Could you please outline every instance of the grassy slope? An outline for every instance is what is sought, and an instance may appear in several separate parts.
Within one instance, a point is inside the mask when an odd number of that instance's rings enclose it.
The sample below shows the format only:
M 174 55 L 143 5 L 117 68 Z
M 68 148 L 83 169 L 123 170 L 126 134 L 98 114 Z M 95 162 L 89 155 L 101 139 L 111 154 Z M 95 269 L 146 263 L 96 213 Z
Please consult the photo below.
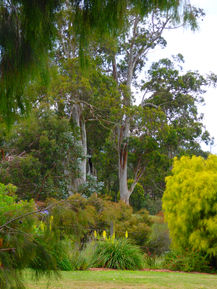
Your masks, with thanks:
M 77 271 L 75 272 L 62 272 L 62 280 L 53 280 L 49 281 L 50 289 L 124 289 L 163 289 L 167 288 L 176 289 L 217 289 L 217 275 L 198 274 L 182 273 L 154 272 L 130 271 L 102 271 L 98 272 L 90 271 Z M 47 288 L 48 281 L 45 279 L 40 280 L 37 284 L 30 280 L 28 275 L 26 283 L 26 287 L 29 289 L 43 289 Z

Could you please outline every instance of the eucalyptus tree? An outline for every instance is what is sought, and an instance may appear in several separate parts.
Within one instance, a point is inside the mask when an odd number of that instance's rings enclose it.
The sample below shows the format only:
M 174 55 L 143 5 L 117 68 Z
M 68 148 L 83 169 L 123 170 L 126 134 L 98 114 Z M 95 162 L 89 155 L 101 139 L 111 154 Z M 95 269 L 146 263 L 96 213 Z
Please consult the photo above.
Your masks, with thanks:
M 165 144 L 169 158 L 171 159 L 175 156 L 185 153 L 201 154 L 201 150 L 200 145 L 201 141 L 210 142 L 211 139 L 202 122 L 204 116 L 198 112 L 198 108 L 204 104 L 203 94 L 205 93 L 208 86 L 216 84 L 216 76 L 212 75 L 203 76 L 197 71 L 189 71 L 185 73 L 182 72 L 182 64 L 184 61 L 183 56 L 179 54 L 172 59 L 161 59 L 160 61 L 153 63 L 148 73 L 148 78 L 142 88 L 144 95 L 142 106 L 148 103 L 151 103 L 162 110 L 166 118 L 166 122 L 169 128 L 167 137 Z M 145 95 L 149 93 L 149 97 Z
M 82 155 L 78 160 L 78 167 L 79 175 L 75 181 L 71 191 L 76 190 L 87 182 L 87 172 L 92 173 L 93 169 L 91 158 L 91 147 L 87 145 L 91 143 L 88 139 L 90 134 L 87 130 L 87 126 L 92 128 L 97 126 L 105 128 L 108 132 L 112 124 L 112 111 L 114 107 L 118 108 L 119 104 L 119 93 L 115 82 L 112 77 L 105 74 L 100 65 L 101 59 L 97 57 L 93 50 L 89 51 L 88 63 L 88 67 L 82 68 L 80 64 L 79 53 L 79 43 L 75 36 L 73 28 L 73 19 L 75 15 L 72 4 L 67 2 L 63 10 L 59 11 L 57 19 L 57 27 L 58 31 L 57 44 L 54 50 L 52 66 L 54 65 L 56 72 L 51 83 L 51 89 L 49 92 L 53 100 L 54 106 L 58 114 L 68 118 L 73 126 L 77 131 L 78 139 L 78 143 L 81 149 Z M 98 39 L 96 35 L 92 40 L 92 43 L 96 43 Z M 102 139 L 107 135 L 104 131 Z M 93 44 L 90 44 L 92 49 Z
M 0 99 L 1 103 L 0 110 L 3 118 L 12 121 L 16 114 L 26 111 L 29 105 L 29 99 L 23 93 L 24 88 L 35 78 L 42 74 L 46 79 L 47 63 L 47 53 L 53 46 L 55 42 L 57 33 L 56 24 L 56 12 L 63 7 L 67 1 L 61 0 L 0 0 Z M 73 6 L 75 13 L 73 19 L 73 30 L 78 41 L 81 60 L 86 60 L 82 52 L 87 52 L 88 48 L 88 43 L 93 34 L 97 34 L 101 35 L 117 33 L 120 27 L 123 27 L 126 19 L 128 7 L 135 8 L 142 17 L 157 6 L 161 10 L 170 8 L 174 8 L 172 14 L 178 15 L 178 6 L 184 1 L 172 0 L 151 0 L 147 1 L 127 0 L 104 0 L 100 1 L 90 0 L 68 0 Z M 15 283 L 13 281 L 14 277 L 12 273 L 11 267 L 4 266 L 0 276 L 7 288 L 23 288 L 19 281 L 19 275 Z M 23 269 L 21 260 L 14 260 L 12 269 L 16 268 Z M 42 270 L 51 269 L 50 263 L 46 261 Z M 11 282 L 5 283 L 9 277 Z M 30 245 L 35 245 L 31 239 Z M 21 246 L 26 247 L 22 241 Z
M 104 51 L 106 64 L 119 88 L 121 94 L 122 108 L 122 119 L 116 129 L 117 141 L 119 176 L 119 187 L 121 199 L 128 203 L 129 203 L 129 198 L 145 169 L 145 165 L 139 165 L 135 170 L 134 181 L 129 189 L 127 182 L 128 175 L 127 171 L 128 165 L 128 144 L 130 135 L 132 134 L 134 129 L 132 125 L 133 115 L 136 114 L 133 104 L 134 98 L 132 90 L 133 85 L 140 89 L 141 87 L 139 83 L 137 83 L 137 77 L 144 67 L 148 56 L 149 52 L 159 46 L 163 47 L 166 45 L 166 41 L 162 36 L 163 31 L 181 26 L 189 25 L 191 29 L 196 29 L 198 17 L 203 16 L 203 11 L 194 7 L 188 6 L 182 17 L 177 18 L 171 10 L 162 11 L 159 9 L 154 9 L 147 15 L 144 18 L 133 9 L 128 11 L 128 27 L 122 31 L 117 38 L 117 42 L 114 46 L 109 42 L 102 44 Z M 140 103 L 145 107 L 149 107 L 150 103 Z M 137 112 L 139 113 L 140 108 Z
M 179 55 L 169 59 L 163 59 L 158 62 L 152 64 L 151 68 L 149 69 L 141 87 L 143 94 L 141 104 L 128 107 L 128 111 L 130 119 L 130 133 L 127 144 L 127 154 L 128 160 L 127 167 L 128 187 L 136 184 L 137 179 L 143 187 L 145 196 L 160 200 L 165 187 L 164 179 L 169 173 L 172 163 L 173 156 L 192 155 L 201 155 L 206 158 L 208 154 L 201 149 L 201 142 L 211 143 L 212 139 L 203 124 L 203 117 L 198 110 L 198 106 L 203 105 L 204 101 L 203 96 L 208 86 L 217 82 L 214 75 L 204 77 L 197 72 L 191 71 L 184 73 L 182 67 L 183 57 Z M 98 174 L 99 179 L 105 181 L 106 187 L 108 192 L 118 192 L 118 186 L 117 174 L 118 168 L 117 160 L 118 152 L 118 139 L 116 134 L 110 132 L 109 136 L 104 144 L 103 149 L 99 152 L 95 151 L 95 155 L 94 159 Z M 136 195 L 130 195 L 135 199 Z
M 135 127 L 143 117 L 143 126 L 149 129 L 150 139 L 160 138 L 159 129 L 155 128 L 160 126 L 164 119 L 161 112 L 150 110 L 150 105 L 156 108 L 155 103 L 147 103 L 142 100 L 142 107 L 137 107 L 133 105 L 133 101 L 132 86 L 136 84 L 137 77 L 145 65 L 146 59 L 150 51 L 159 45 L 163 47 L 166 45 L 166 41 L 162 36 L 163 30 L 190 24 L 192 29 L 197 28 L 197 18 L 203 15 L 203 11 L 190 6 L 187 7 L 182 19 L 178 19 L 173 10 L 169 9 L 163 12 L 157 8 L 144 17 L 137 13 L 137 10 L 129 8 L 127 12 L 128 23 L 116 38 L 104 37 L 100 40 L 97 34 L 95 34 L 89 47 L 89 68 L 88 77 L 86 77 L 84 71 L 79 71 L 78 62 L 75 66 L 76 59 L 79 55 L 78 43 L 73 32 L 73 14 L 70 9 L 71 5 L 69 3 L 66 10 L 60 12 L 61 16 L 58 23 L 59 41 L 56 52 L 56 60 L 60 67 L 63 85 L 60 83 L 55 86 L 55 91 L 60 91 L 58 105 L 64 106 L 64 110 L 73 121 L 78 129 L 80 136 L 80 145 L 83 151 L 83 159 L 80 160 L 80 168 L 81 176 L 78 180 L 78 185 L 86 182 L 87 160 L 87 141 L 86 123 L 88 120 L 87 113 L 87 109 L 92 112 L 91 119 L 99 122 L 105 120 L 111 124 L 109 128 L 113 127 L 117 135 L 118 164 L 119 176 L 119 186 L 121 199 L 128 203 L 131 195 L 137 183 L 142 176 L 147 168 L 148 159 L 147 158 L 148 153 L 144 146 L 148 147 L 147 138 L 143 145 L 143 154 L 137 154 L 137 160 L 134 159 L 134 169 L 135 175 L 130 177 L 134 179 L 134 181 L 129 189 L 127 182 L 128 175 L 127 171 L 128 167 L 128 142 L 131 135 L 131 144 L 136 144 L 135 140 L 141 133 L 141 126 L 137 136 Z M 114 82 L 119 90 L 119 102 L 115 110 L 119 109 L 119 115 L 114 113 L 112 121 L 106 117 L 99 116 L 99 111 L 105 109 L 104 101 L 109 98 L 109 90 L 113 89 L 110 93 L 110 98 L 112 101 L 114 94 Z M 107 93 L 105 89 L 101 95 L 101 103 L 98 95 L 100 94 L 102 82 L 99 81 L 103 76 L 107 83 Z M 113 81 L 109 77 L 107 81 L 104 75 L 113 76 Z M 155 124 L 152 125 L 150 119 L 155 119 Z M 96 81 L 96 72 L 97 70 L 98 81 Z M 68 27 L 72 32 L 69 33 Z M 150 151 L 148 156 L 151 158 Z M 138 151 L 141 151 L 141 145 Z M 139 87 L 143 86 L 138 84 Z
M 51 83 L 51 89 L 49 93 L 52 98 L 52 102 L 56 111 L 59 116 L 69 119 L 72 129 L 77 132 L 77 144 L 80 148 L 81 154 L 77 161 L 78 165 L 78 175 L 71 187 L 71 192 L 78 189 L 87 182 L 87 173 L 93 174 L 93 168 L 91 160 L 91 147 L 89 138 L 94 139 L 101 138 L 102 142 L 106 137 L 115 120 L 113 115 L 117 115 L 118 107 L 120 106 L 119 99 L 119 93 L 115 83 L 112 78 L 102 73 L 94 60 L 89 60 L 88 74 L 83 73 L 80 67 L 78 58 L 66 58 L 61 63 L 59 67 L 59 71 Z M 100 131 L 101 136 L 98 136 L 96 131 L 98 126 L 98 130 L 103 127 L 104 132 Z
M 214 75 L 203 76 L 197 71 L 193 71 L 183 72 L 182 64 L 184 61 L 182 55 L 178 55 L 170 59 L 163 59 L 157 62 L 153 63 L 147 73 L 147 77 L 142 88 L 143 94 L 142 107 L 148 108 L 148 105 L 152 105 L 142 123 L 141 116 L 138 120 L 143 127 L 137 136 L 140 140 L 144 139 L 143 144 L 144 148 L 143 153 L 152 145 L 152 153 L 147 155 L 144 161 L 147 167 L 144 175 L 141 177 L 140 182 L 143 186 L 145 191 L 150 194 L 153 198 L 161 198 L 165 187 L 164 179 L 169 173 L 172 164 L 172 160 L 175 156 L 190 155 L 200 155 L 207 158 L 208 153 L 201 150 L 201 142 L 208 144 L 212 143 L 212 139 L 210 136 L 203 123 L 203 114 L 199 113 L 199 107 L 204 104 L 204 100 L 203 96 L 206 90 L 209 85 L 215 85 L 216 81 Z M 148 118 L 151 110 L 156 116 L 155 121 L 151 120 L 152 126 Z M 135 161 L 134 159 L 130 156 L 130 162 Z M 137 152 L 138 158 L 143 154 Z M 161 120 L 157 121 L 161 114 Z M 149 146 L 147 141 L 149 138 Z M 132 165 L 130 163 L 130 170 Z

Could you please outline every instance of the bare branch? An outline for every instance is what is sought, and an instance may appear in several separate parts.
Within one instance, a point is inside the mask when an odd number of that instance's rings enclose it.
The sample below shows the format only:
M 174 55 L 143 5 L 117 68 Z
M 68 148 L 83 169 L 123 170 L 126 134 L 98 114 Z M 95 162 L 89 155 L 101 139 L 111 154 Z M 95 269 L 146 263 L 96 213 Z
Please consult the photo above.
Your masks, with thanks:
M 43 211 L 48 210 L 53 207 L 61 203 L 66 202 L 68 201 L 66 200 L 62 200 L 57 202 L 56 202 L 50 205 L 45 208 L 43 208 L 30 212 L 24 214 L 17 217 L 11 219 L 4 224 L 0 226 L 0 231 L 6 227 L 13 222 L 14 222 L 30 215 L 32 215 L 40 213 Z
M 4 248 L 0 249 L 0 251 L 15 251 L 17 249 L 15 248 Z
M 149 106 L 153 107 L 157 109 L 159 108 L 159 106 L 152 103 L 144 103 L 146 104 L 141 104 L 143 108 L 144 107 Z

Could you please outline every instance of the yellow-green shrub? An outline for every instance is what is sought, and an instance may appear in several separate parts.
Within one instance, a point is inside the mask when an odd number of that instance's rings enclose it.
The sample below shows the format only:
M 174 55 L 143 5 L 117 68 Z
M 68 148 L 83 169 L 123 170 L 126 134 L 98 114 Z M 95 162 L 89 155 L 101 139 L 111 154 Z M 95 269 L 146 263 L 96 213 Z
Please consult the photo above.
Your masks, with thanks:
M 217 172 L 217 156 L 211 154 L 207 160 L 206 160 L 201 157 L 182 157 L 179 161 L 176 157 L 173 164 L 172 175 L 166 178 L 166 189 L 163 198 L 163 208 L 166 220 L 169 228 L 173 246 L 176 248 L 189 248 L 198 250 L 212 256 L 217 256 Z

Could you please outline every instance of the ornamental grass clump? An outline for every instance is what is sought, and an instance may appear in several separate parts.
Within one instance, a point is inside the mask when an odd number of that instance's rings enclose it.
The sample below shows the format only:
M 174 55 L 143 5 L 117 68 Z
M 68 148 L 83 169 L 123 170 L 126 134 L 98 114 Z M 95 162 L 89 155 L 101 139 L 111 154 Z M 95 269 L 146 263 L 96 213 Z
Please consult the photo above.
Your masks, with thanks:
M 74 271 L 77 270 L 86 270 L 94 266 L 93 261 L 93 256 L 95 251 L 96 245 L 95 247 L 95 242 L 89 242 L 91 243 L 87 243 L 85 247 L 81 250 L 79 250 L 79 248 L 73 250 L 72 263 L 72 267 Z
M 110 240 L 100 241 L 96 243 L 96 248 L 93 257 L 93 262 L 94 266 L 108 268 L 126 270 L 124 269 L 134 270 L 143 268 L 144 261 L 142 253 L 139 247 L 130 243 L 127 239 L 120 239 L 118 240 Z

